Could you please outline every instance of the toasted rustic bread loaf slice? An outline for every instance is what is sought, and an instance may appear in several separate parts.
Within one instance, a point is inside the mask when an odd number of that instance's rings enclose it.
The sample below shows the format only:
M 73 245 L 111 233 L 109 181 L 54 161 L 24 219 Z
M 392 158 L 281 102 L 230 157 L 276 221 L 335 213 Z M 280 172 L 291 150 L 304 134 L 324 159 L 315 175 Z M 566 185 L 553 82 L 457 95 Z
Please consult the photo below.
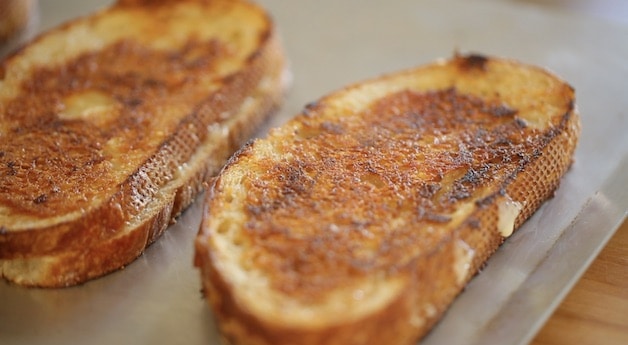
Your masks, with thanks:
M 571 162 L 581 124 L 574 108 L 574 91 L 569 85 L 542 69 L 506 60 L 473 55 L 463 56 L 349 86 L 307 106 L 296 118 L 269 133 L 267 138 L 250 143 L 231 158 L 211 187 L 196 245 L 196 266 L 200 266 L 204 289 L 228 344 L 412 344 L 427 332 L 469 280 L 497 247 L 539 207 L 554 191 Z
M 25 29 L 34 13 L 36 3 L 32 0 L 3 0 L 0 4 L 0 44 L 3 44 L 21 31 Z
M 34 0 L 2 0 L 0 3 L 0 56 L 4 56 L 19 46 L 21 42 L 26 41 L 35 31 L 39 16 L 38 2 Z
M 30 286 L 56 287 L 77 284 L 119 268 L 135 259 L 195 197 L 203 185 L 248 138 L 279 104 L 283 95 L 284 58 L 272 21 L 262 9 L 245 1 L 209 0 L 122 1 L 88 17 L 75 20 L 44 34 L 3 62 L 0 92 L 0 147 L 0 275 L 14 283 Z

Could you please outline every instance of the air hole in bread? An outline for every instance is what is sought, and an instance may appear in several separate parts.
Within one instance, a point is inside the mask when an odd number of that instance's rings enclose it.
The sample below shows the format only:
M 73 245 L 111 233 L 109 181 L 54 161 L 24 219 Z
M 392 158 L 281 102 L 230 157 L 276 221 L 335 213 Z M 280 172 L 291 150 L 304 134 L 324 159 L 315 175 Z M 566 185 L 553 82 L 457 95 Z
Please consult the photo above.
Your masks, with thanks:
M 244 186 L 247 180 L 247 176 L 246 174 L 242 174 L 239 179 L 238 181 L 238 185 L 242 186 L 243 184 Z M 230 203 L 231 199 L 232 201 L 232 197 L 230 194 L 228 198 Z
M 243 236 L 240 235 L 240 233 L 235 233 L 232 237 L 232 244 L 239 247 L 243 245 L 244 243 Z
M 379 175 L 374 173 L 368 173 L 361 176 L 361 181 L 364 182 L 368 183 L 372 185 L 376 188 L 380 188 L 386 185 L 385 184 L 385 183 Z
M 299 130 L 295 131 L 298 138 L 305 139 L 309 139 L 314 137 L 320 134 L 321 131 L 317 128 L 313 128 L 308 126 L 302 126 Z
M 224 200 L 226 204 L 227 203 L 231 203 L 233 200 L 233 196 L 229 194 L 227 194 Z M 241 182 L 242 184 L 242 181 Z
M 231 227 L 231 226 L 230 222 L 226 221 L 223 221 L 219 223 L 216 228 L 216 232 L 219 234 L 224 234 L 228 233 Z

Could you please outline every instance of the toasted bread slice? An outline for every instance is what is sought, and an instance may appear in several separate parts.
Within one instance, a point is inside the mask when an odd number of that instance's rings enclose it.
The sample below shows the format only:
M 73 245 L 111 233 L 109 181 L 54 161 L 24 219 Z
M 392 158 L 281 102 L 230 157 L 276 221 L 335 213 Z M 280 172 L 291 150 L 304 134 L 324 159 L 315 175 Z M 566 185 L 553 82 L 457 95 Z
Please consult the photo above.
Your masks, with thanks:
M 26 28 L 31 18 L 34 14 L 35 6 L 36 5 L 33 0 L 5 0 L 0 3 L 0 46 Z
M 264 138 L 244 146 L 225 166 L 208 193 L 202 224 L 196 242 L 196 265 L 200 267 L 204 289 L 228 344 L 412 344 L 429 330 L 468 281 L 511 232 L 522 224 L 554 191 L 571 162 L 580 129 L 572 87 L 545 70 L 508 60 L 471 55 L 461 56 L 349 86 L 307 106 L 302 113 Z
M 244 1 L 210 0 L 123 1 L 93 15 L 75 20 L 44 34 L 3 62 L 0 92 L 0 139 L 0 276 L 21 285 L 52 287 L 73 285 L 122 267 L 136 258 L 196 196 L 202 186 L 253 133 L 282 100 L 284 59 L 272 21 L 263 9 Z
M 38 2 L 34 0 L 2 0 L 0 3 L 0 56 L 4 56 L 25 41 L 34 34 L 39 18 Z

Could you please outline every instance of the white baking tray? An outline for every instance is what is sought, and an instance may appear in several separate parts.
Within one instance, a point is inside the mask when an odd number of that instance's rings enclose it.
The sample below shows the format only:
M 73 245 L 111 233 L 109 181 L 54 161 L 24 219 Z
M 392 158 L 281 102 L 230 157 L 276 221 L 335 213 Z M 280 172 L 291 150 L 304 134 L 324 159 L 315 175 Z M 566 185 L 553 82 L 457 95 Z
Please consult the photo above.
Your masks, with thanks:
M 554 198 L 548 202 L 503 245 L 454 303 L 443 319 L 422 343 L 427 344 L 525 344 L 530 340 L 626 216 L 628 203 L 628 25 L 524 4 L 519 1 L 376 1 L 353 0 L 284 1 L 263 0 L 262 4 L 269 10 L 280 29 L 291 65 L 293 84 L 281 111 L 267 126 L 279 125 L 295 114 L 307 103 L 346 84 L 452 55 L 456 51 L 502 56 L 547 67 L 575 86 L 583 130 L 574 165 L 565 177 Z M 218 338 L 211 311 L 201 297 L 199 273 L 192 266 L 193 240 L 198 228 L 201 204 L 197 202 L 142 256 L 123 270 L 76 287 L 55 290 L 27 289 L 0 282 L 0 344 L 218 344 Z M 38 31 L 44 30 L 65 20 L 104 6 L 108 1 L 41 0 Z

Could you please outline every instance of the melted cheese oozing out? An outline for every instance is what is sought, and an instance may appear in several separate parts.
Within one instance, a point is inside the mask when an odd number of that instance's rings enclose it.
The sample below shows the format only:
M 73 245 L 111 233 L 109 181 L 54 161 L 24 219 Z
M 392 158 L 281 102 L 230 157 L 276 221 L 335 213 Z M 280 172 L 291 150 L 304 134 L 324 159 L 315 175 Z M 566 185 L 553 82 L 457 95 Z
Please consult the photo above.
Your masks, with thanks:
M 454 271 L 456 278 L 458 284 L 462 284 L 466 279 L 468 274 L 471 267 L 471 264 L 475 254 L 475 250 L 462 240 L 458 240 L 456 243 L 456 247 L 455 254 L 456 260 L 454 266 Z
M 506 196 L 507 197 L 498 203 L 498 230 L 503 237 L 509 237 L 513 233 L 516 219 L 521 211 L 523 207 L 521 203 L 512 200 L 510 197 Z

